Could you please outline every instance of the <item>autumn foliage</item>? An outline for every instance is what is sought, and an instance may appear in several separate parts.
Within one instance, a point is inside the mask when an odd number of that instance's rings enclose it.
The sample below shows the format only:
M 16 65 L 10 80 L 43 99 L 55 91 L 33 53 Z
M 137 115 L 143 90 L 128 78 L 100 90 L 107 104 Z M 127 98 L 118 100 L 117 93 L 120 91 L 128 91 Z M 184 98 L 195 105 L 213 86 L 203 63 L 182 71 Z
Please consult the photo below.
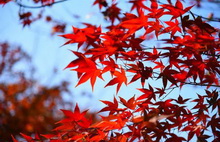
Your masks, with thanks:
M 0 141 L 11 141 L 11 135 L 18 136 L 20 132 L 30 135 L 37 132 L 46 133 L 55 127 L 54 123 L 60 119 L 61 113 L 58 108 L 62 106 L 64 108 L 64 102 L 62 98 L 62 94 L 69 92 L 68 86 L 68 82 L 63 81 L 59 85 L 47 86 L 40 84 L 39 80 L 34 77 L 36 72 L 34 68 L 31 64 L 31 57 L 27 53 L 23 51 L 21 47 L 4 42 L 5 43 L 0 43 L 0 55 L 1 53 L 0 62 L 0 125 Z M 22 69 L 15 69 L 24 64 L 29 67 L 24 70 Z
M 94 0 L 94 6 L 98 6 L 103 15 L 108 22 L 108 26 L 93 25 L 89 23 L 84 23 L 83 29 L 72 25 L 72 33 L 59 35 L 67 40 L 64 45 L 70 44 L 74 45 L 71 50 L 75 59 L 68 64 L 66 68 L 77 73 L 78 79 L 77 86 L 89 81 L 93 90 L 95 87 L 95 82 L 103 80 L 105 87 L 116 86 L 116 94 L 120 93 L 120 88 L 125 85 L 128 86 L 136 82 L 140 82 L 137 90 L 141 93 L 137 95 L 132 94 L 128 99 L 116 95 L 112 101 L 108 100 L 101 100 L 106 106 L 99 111 L 107 113 L 100 115 L 102 119 L 94 124 L 86 114 L 87 111 L 81 111 L 77 104 L 73 110 L 62 110 L 65 118 L 57 122 L 58 126 L 52 130 L 51 134 L 43 134 L 32 137 L 22 133 L 23 138 L 27 141 L 42 141 L 46 139 L 50 141 L 76 141 L 80 142 L 87 141 L 101 141 L 124 142 L 140 141 L 151 142 L 155 141 L 176 142 L 189 141 L 195 139 L 202 142 L 209 141 L 217 142 L 220 141 L 220 131 L 219 118 L 220 112 L 219 87 L 220 63 L 219 65 L 220 51 L 220 44 L 219 29 L 211 25 L 208 20 L 196 15 L 190 11 L 193 6 L 184 7 L 184 2 L 180 0 L 173 1 L 169 0 L 161 2 L 154 0 L 128 0 L 130 9 L 126 9 L 126 12 L 122 13 L 117 0 L 108 1 L 102 0 Z M 187 94 L 176 94 L 175 97 L 168 97 L 174 90 L 180 90 L 187 86 L 197 86 L 204 90 L 203 93 L 197 93 L 190 90 Z M 55 1 L 41 1 L 43 6 L 57 2 Z M 18 141 L 13 136 L 14 142 Z M 110 78 L 104 78 L 107 74 Z

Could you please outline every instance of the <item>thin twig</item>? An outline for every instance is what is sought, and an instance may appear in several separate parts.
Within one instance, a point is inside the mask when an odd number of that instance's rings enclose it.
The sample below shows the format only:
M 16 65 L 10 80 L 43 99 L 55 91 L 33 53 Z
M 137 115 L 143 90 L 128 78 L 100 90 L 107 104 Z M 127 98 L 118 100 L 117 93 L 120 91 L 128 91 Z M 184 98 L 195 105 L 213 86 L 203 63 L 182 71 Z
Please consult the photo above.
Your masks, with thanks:
M 166 97 L 177 87 L 173 88 L 162 98 L 159 99 L 162 100 L 166 98 Z
M 32 6 L 26 5 L 21 3 L 16 0 L 15 1 L 15 3 L 19 6 L 25 8 L 36 9 L 46 7 L 52 6 L 52 5 L 60 3 L 67 1 L 69 0 L 64 0 L 56 1 L 52 3 L 38 6 Z

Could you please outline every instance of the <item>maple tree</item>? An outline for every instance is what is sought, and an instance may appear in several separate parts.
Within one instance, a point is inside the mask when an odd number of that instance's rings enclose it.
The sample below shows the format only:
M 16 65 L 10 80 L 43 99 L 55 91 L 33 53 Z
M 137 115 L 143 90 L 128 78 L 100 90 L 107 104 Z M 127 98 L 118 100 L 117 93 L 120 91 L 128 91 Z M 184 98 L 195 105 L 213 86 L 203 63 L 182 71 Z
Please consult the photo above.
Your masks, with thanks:
M 205 18 L 190 11 L 194 6 L 184 6 L 184 1 L 178 0 L 173 1 L 169 0 L 165 1 L 148 0 L 129 0 L 130 8 L 122 11 L 117 0 L 108 1 L 104 0 L 95 0 L 93 5 L 98 7 L 108 22 L 108 26 L 93 25 L 90 23 L 83 23 L 84 27 L 80 28 L 72 25 L 72 33 L 59 35 L 67 40 L 64 45 L 72 44 L 75 45 L 71 51 L 76 58 L 68 64 L 66 68 L 77 73 L 78 81 L 77 86 L 89 81 L 93 90 L 97 79 L 106 80 L 104 76 L 107 74 L 111 77 L 106 83 L 105 87 L 116 85 L 116 94 L 118 94 L 123 85 L 130 85 L 136 82 L 141 83 L 137 89 L 140 93 L 139 95 L 129 94 L 133 96 L 128 99 L 115 95 L 113 101 L 105 100 L 100 101 L 106 105 L 100 112 L 107 112 L 107 115 L 101 115 L 101 121 L 94 123 L 86 115 L 87 111 L 81 111 L 76 103 L 74 111 L 62 110 L 65 118 L 57 122 L 58 126 L 52 130 L 51 134 L 36 135 L 32 137 L 22 133 L 21 134 L 26 141 L 42 141 L 46 139 L 50 141 L 121 141 L 119 142 L 145 141 L 149 142 L 154 141 L 178 142 L 189 141 L 195 138 L 199 141 L 211 141 L 216 142 L 220 141 L 219 128 L 220 116 L 219 84 L 220 66 L 219 62 L 220 54 L 220 37 L 218 28 L 211 25 L 210 21 L 218 21 L 220 20 L 212 17 Z M 173 97 L 168 98 L 174 90 L 182 90 L 187 86 L 197 86 L 204 90 L 203 93 L 189 92 L 186 94 L 177 94 Z M 35 3 L 41 3 L 37 8 L 48 6 L 65 1 L 45 0 L 38 1 L 34 0 Z M 30 25 L 34 20 L 31 20 L 31 13 L 25 13 L 20 17 L 24 26 Z M 22 4 L 16 1 L 19 6 L 29 8 L 34 8 Z M 197 6 L 201 6 L 201 1 L 197 1 Z M 2 5 L 10 1 L 1 1 Z M 51 17 L 47 17 L 47 21 L 51 21 Z M 12 136 L 14 142 L 19 141 Z M 64 32 L 64 30 L 55 30 L 58 32 Z M 152 44 L 156 42 L 159 44 Z

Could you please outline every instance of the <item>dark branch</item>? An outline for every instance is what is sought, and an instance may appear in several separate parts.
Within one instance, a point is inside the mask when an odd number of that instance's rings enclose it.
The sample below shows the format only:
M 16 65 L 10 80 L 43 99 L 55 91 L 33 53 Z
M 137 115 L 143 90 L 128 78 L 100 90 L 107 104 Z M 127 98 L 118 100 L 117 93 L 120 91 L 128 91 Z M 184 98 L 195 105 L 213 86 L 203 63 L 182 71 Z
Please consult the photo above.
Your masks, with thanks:
M 188 85 L 193 85 L 197 86 L 195 85 L 202 86 L 215 87 L 220 87 L 219 85 L 210 84 L 212 85 L 207 84 L 203 84 L 190 82 L 181 82 Z
M 157 47 L 155 48 L 158 50 L 173 50 L 176 51 L 174 50 L 178 51 L 180 49 L 174 48 L 161 47 Z M 212 54 L 207 53 L 203 52 L 201 54 L 203 55 L 215 57 L 220 58 L 220 55 Z M 142 45 L 143 46 L 142 50 L 153 50 L 155 47 L 151 47 L 143 48 L 146 46 Z M 140 52 L 142 52 L 141 50 Z
M 210 19 L 211 18 L 204 17 L 198 14 L 191 12 L 190 13 L 194 14 L 194 15 L 202 18 L 209 21 L 214 22 L 220 22 L 220 18 L 216 18 L 214 17 Z
M 179 81 L 175 83 L 183 83 L 183 85 L 187 85 L 200 86 L 214 87 L 220 87 L 220 85 L 208 84 L 194 83 L 196 82 L 189 82 Z M 161 73 L 155 72 L 152 73 L 159 75 Z M 158 77 L 151 77 L 154 78 L 158 79 Z
M 62 0 L 54 2 L 50 4 L 43 5 L 37 6 L 33 6 L 25 5 L 21 3 L 16 0 L 15 3 L 19 6 L 25 8 L 36 9 L 46 7 L 52 6 L 52 5 L 60 3 L 67 1 L 69 0 Z

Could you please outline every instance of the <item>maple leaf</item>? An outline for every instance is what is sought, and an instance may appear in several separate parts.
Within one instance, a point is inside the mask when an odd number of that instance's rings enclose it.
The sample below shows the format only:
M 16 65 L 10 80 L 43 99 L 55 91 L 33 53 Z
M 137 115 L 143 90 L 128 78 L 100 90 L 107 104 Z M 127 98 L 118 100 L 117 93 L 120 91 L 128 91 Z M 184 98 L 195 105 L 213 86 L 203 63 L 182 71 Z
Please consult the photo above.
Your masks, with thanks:
M 170 4 L 165 4 L 161 5 L 163 8 L 169 10 L 170 13 L 168 14 L 172 15 L 172 16 L 171 20 L 179 17 L 180 16 L 181 16 L 190 10 L 193 6 L 186 7 L 184 10 L 183 5 L 180 1 L 181 0 L 177 0 L 175 4 L 175 6 L 174 6 Z
M 164 88 L 166 88 L 167 84 L 167 81 L 169 81 L 173 84 L 177 86 L 177 81 L 175 79 L 173 75 L 178 74 L 178 71 L 174 70 L 175 69 L 170 69 L 170 65 L 168 66 L 162 71 L 158 77 L 158 79 L 162 77 L 162 81 L 163 81 Z
M 154 61 L 158 59 L 161 54 L 161 52 L 158 53 L 158 51 L 154 46 L 153 51 L 154 52 L 144 52 L 144 53 L 147 57 L 146 56 L 146 60 L 149 60 Z
M 155 0 L 151 0 L 151 8 L 153 12 L 155 10 L 158 9 L 158 2 Z
M 202 134 L 198 136 L 198 140 L 201 141 L 207 141 L 207 139 L 211 137 L 211 136 L 203 134 Z
M 102 9 L 103 6 L 106 7 L 108 6 L 108 2 L 107 4 L 106 0 L 95 0 L 93 4 L 94 5 L 98 4 L 100 10 L 101 9 Z
M 88 58 L 85 57 L 82 53 L 73 51 L 71 52 L 76 55 L 78 58 L 74 60 L 70 63 L 69 64 L 65 69 L 68 68 L 76 68 L 70 70 L 77 71 L 79 80 L 76 86 L 76 87 L 81 84 L 85 82 L 90 79 L 91 87 L 92 85 L 92 90 L 94 89 L 94 85 L 96 81 L 97 76 L 98 77 L 103 80 L 102 75 L 102 71 L 99 69 L 97 69 L 96 64 L 92 59 Z
M 180 72 L 173 75 L 173 76 L 177 82 L 180 82 L 180 86 L 181 88 L 183 84 L 184 86 L 184 82 L 185 82 L 187 78 L 187 73 L 189 73 L 183 70 L 180 71 Z
M 161 72 L 165 67 L 162 61 L 160 59 L 160 62 L 156 62 L 156 61 L 152 63 L 158 64 L 152 68 L 155 69 L 159 68 Z
M 142 88 L 143 86 L 144 88 L 145 80 L 146 80 L 150 77 L 152 76 L 153 69 L 150 67 L 145 67 L 143 63 L 142 62 L 138 62 L 137 65 L 133 64 L 127 64 L 132 67 L 127 71 L 130 72 L 136 73 L 133 77 L 129 83 L 129 84 L 139 79 L 141 79 Z
M 158 90 L 154 92 L 159 94 L 159 97 L 164 96 L 162 95 L 166 94 L 165 89 L 163 88 L 155 88 Z
M 146 8 L 145 3 L 144 5 L 144 1 L 147 1 L 145 0 L 130 0 L 129 3 L 132 3 L 131 11 L 135 9 Z
M 117 94 L 120 88 L 123 83 L 126 85 L 127 85 L 127 78 L 125 72 L 125 70 L 121 68 L 121 70 L 119 71 L 115 71 L 113 75 L 116 77 L 114 78 L 108 82 L 106 86 L 104 87 L 111 86 L 117 84 L 116 92 Z
M 78 104 L 76 104 L 74 111 L 74 112 L 68 110 L 64 110 L 62 109 L 60 110 L 64 113 L 65 117 L 70 118 L 74 121 L 78 121 L 82 119 L 84 116 L 86 112 L 85 110 L 83 113 L 80 113 L 80 110 Z
M 218 105 L 220 101 L 218 98 L 219 95 L 217 90 L 214 90 L 211 92 L 207 90 L 205 90 L 207 95 L 209 99 L 207 99 L 207 103 L 208 102 L 211 107 L 212 105 L 212 110 L 213 112 L 214 108 L 215 110 Z
M 186 27 L 189 28 L 191 28 L 192 24 L 193 26 L 194 21 L 193 20 L 189 20 L 189 15 L 185 15 L 187 16 L 182 17 L 184 16 L 179 17 L 181 18 L 181 25 L 184 32 L 186 32 Z
M 85 35 L 80 29 L 73 27 L 72 26 L 73 32 L 72 34 L 59 35 L 62 37 L 63 37 L 70 40 L 65 43 L 64 44 L 64 45 L 69 44 L 75 43 L 79 43 L 78 48 L 83 44 L 86 40 L 87 39 Z
M 113 76 L 115 71 L 116 71 L 117 68 L 119 68 L 118 63 L 117 65 L 113 59 L 109 57 L 109 61 L 104 61 L 100 62 L 104 65 L 107 65 L 103 68 L 102 72 L 104 73 L 108 71 L 110 71 L 111 75 Z
M 151 4 L 150 8 L 147 7 L 146 9 L 150 12 L 146 15 L 150 18 L 156 18 L 154 19 L 159 20 L 159 18 L 163 16 L 164 15 L 169 14 L 169 12 L 165 12 L 163 8 L 158 8 L 158 2 L 155 0 L 151 0 Z
M 104 139 L 107 135 L 106 133 L 98 129 L 97 132 L 98 132 L 97 135 L 96 135 L 91 138 L 90 137 L 90 141 L 99 141 Z M 101 124 L 97 125 L 92 126 L 94 127 L 101 127 Z M 103 125 L 103 124 L 102 123 L 102 125 Z
M 214 135 L 215 133 L 216 137 L 218 132 L 216 131 L 219 129 L 219 125 L 215 125 L 218 124 L 219 124 L 219 118 L 215 116 L 217 115 L 215 114 L 214 114 L 211 119 L 208 123 L 207 126 L 211 126 L 211 129 Z
M 182 96 L 179 95 L 178 99 L 177 100 L 173 100 L 180 104 L 184 104 L 189 100 L 191 99 L 183 99 Z
M 150 9 L 143 3 L 147 1 L 145 0 L 129 0 L 129 3 L 133 4 L 132 5 L 131 10 L 132 12 L 135 8 L 140 16 L 141 14 L 139 13 L 142 13 L 142 9 Z
M 215 76 L 217 75 L 212 73 L 211 73 L 208 75 L 204 75 L 204 79 L 200 81 L 202 82 L 200 83 L 206 84 L 207 82 L 207 87 L 211 87 L 209 86 L 213 84 L 219 85 L 219 78 Z
M 107 106 L 103 108 L 98 112 L 109 111 L 111 111 L 108 113 L 113 114 L 119 110 L 121 109 L 118 109 L 118 102 L 114 96 L 114 101 L 113 102 L 101 100 L 101 102 L 107 105 Z
M 136 99 L 138 100 L 149 99 L 150 101 L 153 97 L 154 100 L 156 100 L 156 96 L 152 87 L 152 86 L 149 85 L 149 89 L 142 89 L 144 88 L 139 89 L 137 89 L 143 93 L 145 94 L 143 94 Z
M 124 13 L 124 17 L 122 17 L 122 21 L 123 21 L 134 19 L 139 17 L 132 13 Z
M 200 16 L 199 16 L 195 19 L 194 23 L 203 31 L 207 32 L 209 34 L 216 32 L 216 29 L 207 23 L 203 21 L 202 20 Z
M 100 116 L 102 117 L 102 121 L 99 122 L 92 125 L 91 128 L 100 128 L 108 131 L 109 130 L 117 129 L 120 130 L 122 129 L 128 120 L 129 119 L 123 119 L 124 117 L 124 113 L 118 114 L 119 113 L 115 114 L 111 114 L 105 117 L 104 116 Z M 130 112 L 129 115 L 130 116 L 131 116 Z
M 127 101 L 123 98 L 121 97 L 119 97 L 122 104 L 128 108 L 134 110 L 136 106 L 135 96 L 134 96 Z
M 104 12 L 102 12 L 106 19 L 109 18 L 111 22 L 111 23 L 115 23 L 113 22 L 117 19 L 120 20 L 120 17 L 119 17 L 121 9 L 117 6 L 117 3 L 115 3 L 113 4 L 107 8 Z
M 142 51 L 143 49 L 141 45 L 141 43 L 146 39 L 143 37 L 136 38 L 134 34 L 133 34 L 129 40 L 128 38 L 129 44 L 128 45 L 132 48 L 132 51 L 129 51 L 132 53 L 133 50 L 133 54 L 134 53 L 136 53 L 135 56 L 134 55 L 132 56 L 136 57 L 135 59 L 139 58 L 138 57 L 138 53 L 137 55 L 138 52 L 134 52 L 135 51 Z
M 31 20 L 32 13 L 30 12 L 26 12 L 24 13 L 19 13 L 19 17 L 22 22 L 24 28 L 26 25 L 30 26 L 30 24 L 35 20 Z
M 59 24 L 55 25 L 52 29 L 52 34 L 57 33 L 64 33 L 65 31 L 66 25 L 64 24 Z
M 106 56 L 111 56 L 115 54 L 117 54 L 118 47 L 116 47 L 113 45 L 109 45 L 110 44 L 110 40 L 112 39 L 107 39 L 108 43 L 108 45 L 106 45 L 95 48 L 90 49 L 85 53 L 88 55 L 93 55 L 93 57 L 99 59 L 101 61 L 103 61 Z
M 147 27 L 148 25 L 148 17 L 143 14 L 145 13 L 140 13 L 142 14 L 138 17 L 133 16 L 131 19 L 131 15 L 128 15 L 128 14 L 124 16 L 129 16 L 129 18 L 126 18 L 127 20 L 122 21 L 119 26 L 121 26 L 121 27 L 129 29 L 130 30 L 126 33 L 128 34 L 125 34 L 123 38 L 125 38 L 133 34 L 137 31 L 143 27 Z
M 69 34 L 62 35 L 58 35 L 67 39 L 70 39 L 65 43 L 64 44 L 64 45 L 68 44 L 77 43 L 78 45 L 78 49 L 85 43 L 87 43 L 89 45 L 94 44 L 92 43 L 98 42 L 100 41 L 99 37 L 101 32 L 101 28 L 100 27 L 92 26 L 94 25 L 84 23 L 84 25 L 87 27 L 80 29 L 81 28 L 77 28 L 73 26 L 72 27 L 73 33 Z
M 169 14 L 169 12 L 165 12 L 164 9 L 160 8 L 161 9 L 149 9 L 150 12 L 146 15 L 150 18 L 156 18 L 154 19 L 159 20 L 159 18 L 160 18 L 164 15 Z
M 157 39 L 158 37 L 161 33 L 164 26 L 161 24 L 159 20 L 155 20 L 157 21 L 152 21 L 148 22 L 148 25 L 150 25 L 146 28 L 144 29 L 146 30 L 145 34 L 148 34 L 154 31 L 154 32 L 156 36 Z
M 80 112 L 80 110 L 78 106 L 78 105 L 77 103 L 73 112 L 68 110 L 65 110 L 61 109 L 61 110 L 64 114 L 66 118 L 65 118 L 62 120 L 56 123 L 59 124 L 63 124 L 60 126 L 55 128 L 54 130 L 59 131 L 64 131 L 62 130 L 68 131 L 75 128 L 76 126 L 76 124 L 81 127 L 84 128 L 88 128 L 91 124 L 92 120 L 87 119 L 85 116 L 88 110 L 86 110 L 82 112 Z
M 179 23 L 177 19 L 175 19 L 175 22 L 169 21 L 164 22 L 170 27 L 167 27 L 162 31 L 166 33 L 170 31 L 171 31 L 171 37 L 173 37 L 177 31 L 181 33 L 181 28 L 179 27 Z

